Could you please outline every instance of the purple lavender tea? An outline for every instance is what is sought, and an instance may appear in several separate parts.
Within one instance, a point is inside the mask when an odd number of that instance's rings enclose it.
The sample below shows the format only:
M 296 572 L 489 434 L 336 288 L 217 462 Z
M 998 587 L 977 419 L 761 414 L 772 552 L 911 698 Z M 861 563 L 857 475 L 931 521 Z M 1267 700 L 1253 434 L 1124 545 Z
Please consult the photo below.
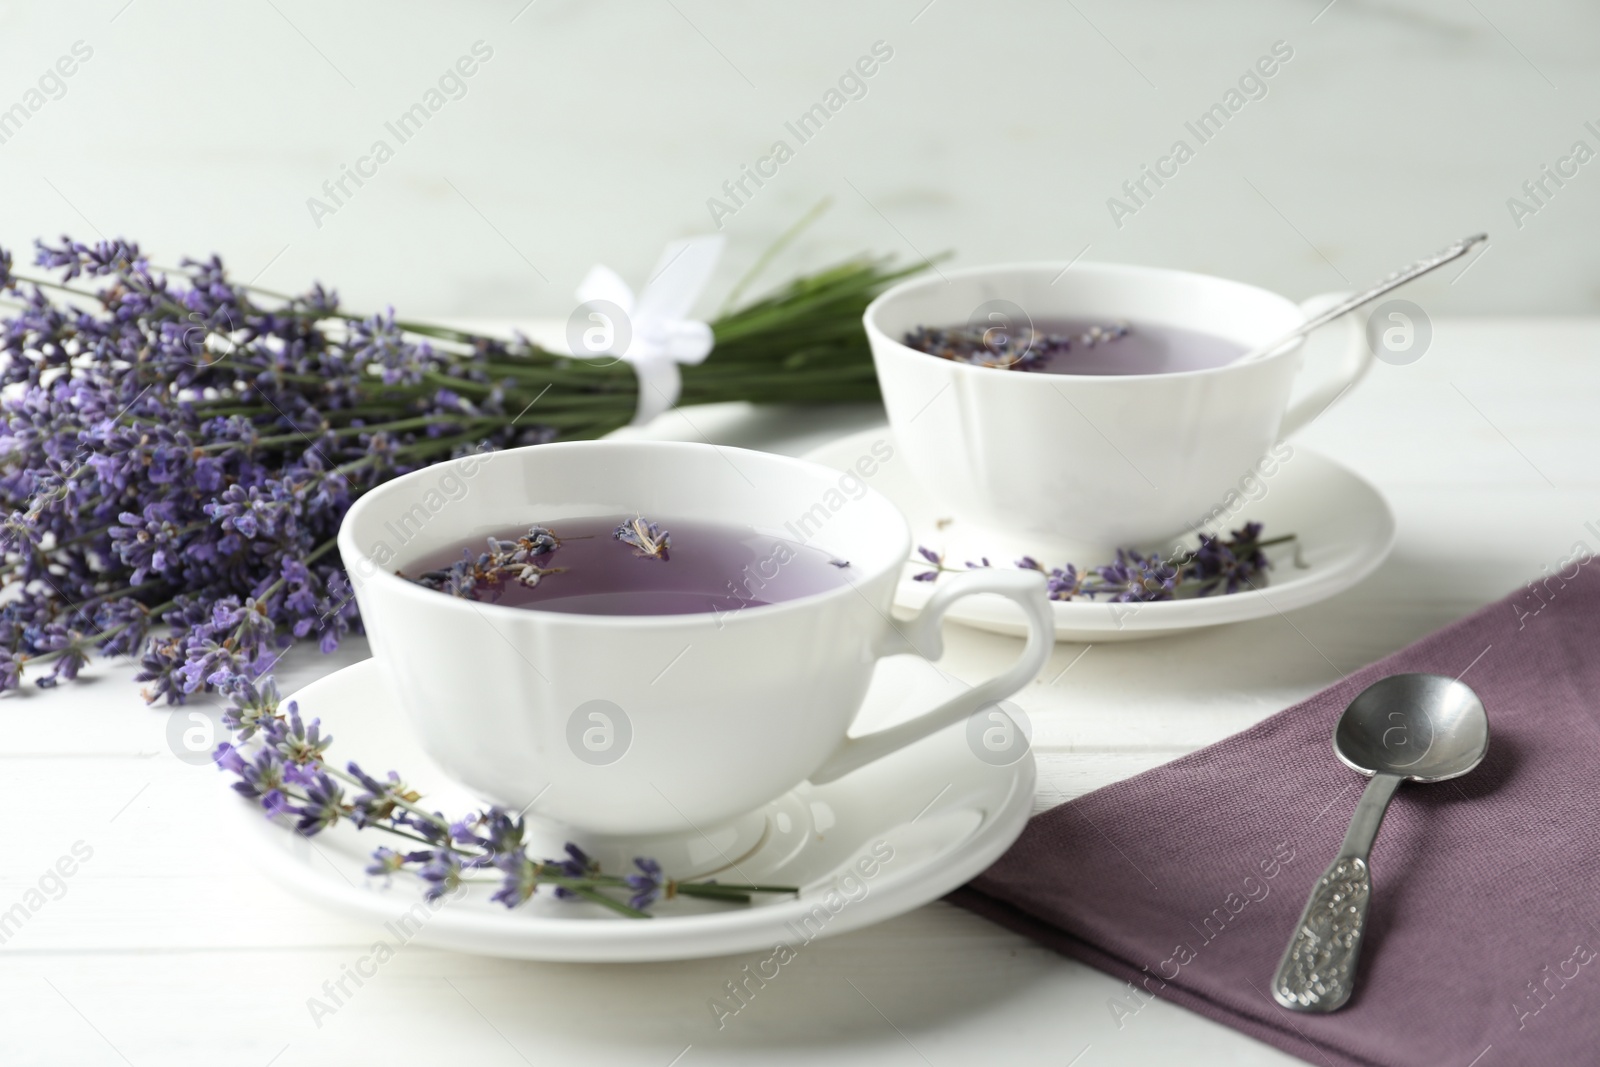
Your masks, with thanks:
M 919 327 L 906 333 L 902 343 L 928 354 L 982 366 L 1050 374 L 1103 375 L 1159 374 L 1210 369 L 1230 363 L 1247 352 L 1245 345 L 1216 335 L 1174 326 L 1120 322 L 1109 324 L 1073 319 L 1055 319 L 1022 326 L 1000 321 L 987 326 L 980 322 L 948 327 Z
M 460 544 L 431 556 L 402 572 L 402 576 L 450 595 L 526 609 L 582 614 L 630 616 L 725 612 L 787 601 L 845 585 L 849 563 L 817 548 L 745 527 L 685 520 L 650 521 L 636 516 L 568 520 L 518 529 L 480 541 Z

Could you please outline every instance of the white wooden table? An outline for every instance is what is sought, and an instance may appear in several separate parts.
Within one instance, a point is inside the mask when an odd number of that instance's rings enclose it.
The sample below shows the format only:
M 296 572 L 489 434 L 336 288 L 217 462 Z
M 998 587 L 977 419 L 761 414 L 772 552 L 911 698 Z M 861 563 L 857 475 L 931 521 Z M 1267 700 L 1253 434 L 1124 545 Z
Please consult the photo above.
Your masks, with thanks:
M 0 868 L 0 914 L 17 902 L 42 902 L 0 946 L 0 1064 L 157 1066 L 363 1063 L 582 1064 L 587 1067 L 764 1063 L 1100 1065 L 1162 1062 L 1260 1064 L 1297 1061 L 1173 1006 L 1155 1003 L 1119 1028 L 1106 1004 L 1118 983 L 945 904 L 935 904 L 877 927 L 812 945 L 722 1031 L 706 1005 L 744 959 L 636 966 L 539 965 L 406 946 L 333 1015 L 314 1023 L 306 1001 L 368 950 L 381 931 L 305 904 L 264 879 L 229 841 L 219 773 L 179 761 L 167 743 L 168 712 L 143 706 L 126 665 L 96 668 L 79 685 L 0 699 L 0 798 L 12 829 Z M 1041 678 L 1019 700 L 1034 722 L 1042 809 L 1224 737 L 1534 578 L 1581 540 L 1600 547 L 1583 523 L 1600 519 L 1600 320 L 1456 320 L 1438 322 L 1432 351 L 1412 366 L 1384 366 L 1302 437 L 1370 477 L 1389 495 L 1401 529 L 1395 554 L 1375 576 L 1336 600 L 1272 619 L 1160 642 L 1060 647 Z M 797 452 L 879 418 L 873 411 L 761 411 L 702 408 L 652 431 Z M 947 669 L 977 679 L 1014 654 L 1013 640 L 951 627 Z M 288 689 L 366 655 L 355 640 L 331 658 L 298 652 L 279 666 Z M 59 883 L 45 874 L 80 841 L 93 855 Z

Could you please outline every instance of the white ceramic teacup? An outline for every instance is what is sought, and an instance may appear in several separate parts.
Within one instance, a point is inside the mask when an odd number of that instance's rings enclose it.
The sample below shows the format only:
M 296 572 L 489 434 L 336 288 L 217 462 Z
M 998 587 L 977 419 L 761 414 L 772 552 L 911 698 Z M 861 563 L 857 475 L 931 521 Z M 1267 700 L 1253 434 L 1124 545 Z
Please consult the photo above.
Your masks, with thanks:
M 1290 404 L 1306 344 L 1263 359 L 1200 370 L 1116 376 L 1042 373 L 977 366 L 927 355 L 901 343 L 908 329 L 965 324 L 990 302 L 1008 301 L 1036 324 L 1057 318 L 1183 327 L 1234 341 L 1248 350 L 1271 342 L 1338 298 L 1334 293 L 1299 304 L 1267 290 L 1223 278 L 1171 270 L 1095 263 L 990 266 L 909 280 L 886 291 L 867 308 L 864 319 L 896 444 L 921 485 L 956 518 L 994 531 L 997 545 L 1037 547 L 1040 551 L 1091 552 L 1172 541 L 1199 527 L 1275 443 L 1305 425 L 1360 378 L 1372 363 L 1370 351 L 1354 319 L 1325 328 L 1341 351 L 1335 370 Z M 1314 335 L 1311 347 L 1329 348 L 1328 339 Z
M 338 546 L 351 575 L 371 645 L 424 748 L 449 775 L 488 799 L 592 835 L 698 834 L 737 820 L 805 780 L 829 781 L 1012 695 L 1036 677 L 1054 644 L 1042 577 L 1009 569 L 954 576 L 910 624 L 891 621 L 892 595 L 911 547 L 908 526 L 898 510 L 865 482 L 885 456 L 865 456 L 851 473 L 776 455 L 687 443 L 605 441 L 551 444 L 456 459 L 412 473 L 372 489 L 351 508 L 339 532 Z M 754 527 L 777 542 L 805 541 L 847 562 L 844 585 L 796 599 L 717 614 L 598 616 L 531 610 L 453 598 L 395 575 L 460 543 L 540 522 L 559 532 L 563 519 L 634 515 Z M 941 654 L 940 618 L 953 600 L 984 591 L 1016 601 L 1030 622 L 1028 642 L 1013 667 L 899 726 L 860 737 L 847 737 L 879 657 L 908 651 L 936 659 Z

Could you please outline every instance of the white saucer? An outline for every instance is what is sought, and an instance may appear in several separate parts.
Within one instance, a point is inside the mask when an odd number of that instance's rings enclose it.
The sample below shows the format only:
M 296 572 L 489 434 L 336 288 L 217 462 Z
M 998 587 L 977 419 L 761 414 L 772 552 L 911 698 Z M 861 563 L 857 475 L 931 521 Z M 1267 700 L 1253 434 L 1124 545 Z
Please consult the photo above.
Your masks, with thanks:
M 233 806 L 265 872 L 293 892 L 339 910 L 388 924 L 386 939 L 416 942 L 471 953 L 525 959 L 596 962 L 683 959 L 772 949 L 781 942 L 797 952 L 807 941 L 880 922 L 939 898 L 984 870 L 1015 840 L 1030 814 L 1036 773 L 1032 753 L 1025 748 L 1006 766 L 978 757 L 966 729 L 950 728 L 823 787 L 803 784 L 765 808 L 769 831 L 720 880 L 801 886 L 800 896 L 757 896 L 749 906 L 680 898 L 655 905 L 651 920 L 629 919 L 592 904 L 552 899 L 545 890 L 511 911 L 488 899 L 494 885 L 472 886 L 463 896 L 432 909 L 422 903 L 420 880 L 403 873 L 388 883 L 363 873 L 376 846 L 405 847 L 379 830 L 358 831 L 344 822 L 309 840 L 264 817 L 258 807 L 239 799 Z M 318 717 L 335 740 L 327 755 L 338 766 L 352 759 L 379 777 L 392 768 L 425 796 L 423 803 L 454 818 L 480 806 L 468 792 L 450 782 L 417 747 L 377 663 L 368 659 L 302 688 L 294 697 L 307 718 Z M 857 724 L 873 729 L 909 717 L 955 689 L 922 661 L 901 657 L 881 662 Z M 539 855 L 560 856 L 564 836 L 530 821 L 529 837 Z
M 1268 550 L 1274 565 L 1267 588 L 1227 595 L 1143 604 L 1077 601 L 1053 603 L 1057 641 L 1098 642 L 1140 639 L 1271 616 L 1320 601 L 1346 590 L 1374 571 L 1393 548 L 1396 530 L 1394 518 L 1381 493 L 1361 476 L 1299 444 L 1271 477 L 1260 480 L 1266 490 L 1259 500 L 1247 502 L 1222 523 L 1230 530 L 1250 521 L 1262 522 L 1267 536 L 1298 534 L 1301 567 L 1296 566 L 1293 551 Z M 998 567 L 1012 564 L 989 536 L 941 513 L 916 482 L 898 450 L 866 481 L 900 507 L 911 524 L 914 543 L 945 553 L 951 566 L 988 555 Z M 946 617 L 976 628 L 1009 635 L 1025 635 L 1027 629 L 1019 608 L 999 596 L 979 595 L 956 602 Z M 863 457 L 879 458 L 894 436 L 888 426 L 847 435 L 809 453 L 806 459 L 842 470 L 854 470 Z M 928 566 L 908 563 L 896 594 L 895 607 L 909 613 L 921 609 L 938 585 L 911 579 Z M 1059 560 L 1035 552 L 1044 565 L 1095 566 L 1107 560 Z

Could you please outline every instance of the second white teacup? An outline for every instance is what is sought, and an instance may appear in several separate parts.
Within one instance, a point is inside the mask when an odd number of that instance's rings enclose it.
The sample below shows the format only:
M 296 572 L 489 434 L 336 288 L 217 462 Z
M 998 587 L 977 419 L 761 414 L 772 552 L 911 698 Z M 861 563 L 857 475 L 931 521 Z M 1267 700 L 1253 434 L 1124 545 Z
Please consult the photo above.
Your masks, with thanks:
M 1035 324 L 1072 320 L 1177 327 L 1218 337 L 1248 350 L 1271 342 L 1338 298 L 1332 294 L 1298 304 L 1266 289 L 1207 275 L 1126 265 L 1045 263 L 978 268 L 912 279 L 886 291 L 865 310 L 865 325 L 896 444 L 919 482 L 954 518 L 994 531 L 997 548 L 1025 544 L 1042 552 L 1105 553 L 1114 548 L 1171 542 L 1200 527 L 1276 442 L 1301 428 L 1360 379 L 1372 362 L 1362 331 L 1354 321 L 1327 327 L 1329 333 L 1345 332 L 1335 370 L 1291 403 L 1291 391 L 1304 364 L 1304 344 L 1266 358 L 1195 370 L 1118 375 L 1048 373 L 981 366 L 929 355 L 902 343 L 908 330 L 965 324 L 985 305 L 1007 301 Z M 1314 337 L 1312 347 L 1328 347 L 1327 338 Z

